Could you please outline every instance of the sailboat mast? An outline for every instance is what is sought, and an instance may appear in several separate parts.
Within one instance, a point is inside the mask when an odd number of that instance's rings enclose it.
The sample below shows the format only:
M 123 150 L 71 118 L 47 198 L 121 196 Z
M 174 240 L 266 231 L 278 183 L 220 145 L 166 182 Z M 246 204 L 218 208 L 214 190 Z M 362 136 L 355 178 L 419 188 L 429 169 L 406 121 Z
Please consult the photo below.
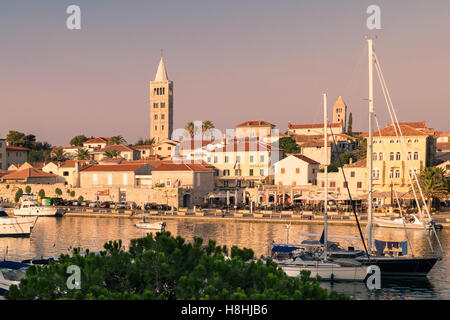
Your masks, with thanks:
M 328 146 L 327 123 L 328 122 L 327 115 L 327 97 L 326 93 L 323 93 L 323 97 L 324 119 L 324 175 L 325 179 L 324 184 L 324 260 L 327 261 L 327 212 L 328 192 L 328 151 L 327 144 Z
M 368 140 L 369 147 L 369 151 L 367 155 L 369 162 L 369 182 L 368 215 L 369 232 L 368 237 L 368 248 L 369 256 L 372 252 L 372 247 L 373 237 L 372 233 L 373 227 L 372 228 L 373 212 L 373 127 L 372 129 L 373 123 L 373 40 L 370 38 L 367 39 L 368 44 L 369 76 L 369 142 Z

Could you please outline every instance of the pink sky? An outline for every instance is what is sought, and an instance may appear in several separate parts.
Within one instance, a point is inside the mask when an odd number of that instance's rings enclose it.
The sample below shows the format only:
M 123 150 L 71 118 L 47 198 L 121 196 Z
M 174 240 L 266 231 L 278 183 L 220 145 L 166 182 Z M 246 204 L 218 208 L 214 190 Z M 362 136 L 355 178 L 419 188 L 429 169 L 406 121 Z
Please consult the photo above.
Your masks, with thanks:
M 133 1 L 131 5 L 121 1 L 76 1 L 82 10 L 82 31 L 70 31 L 65 28 L 66 10 L 71 1 L 8 2 L 0 4 L 0 39 L 2 46 L 0 53 L 0 137 L 5 137 L 9 129 L 37 135 L 37 139 L 56 145 L 68 145 L 71 137 L 80 134 L 99 136 L 123 135 L 130 143 L 149 136 L 149 81 L 154 79 L 162 47 L 169 77 L 174 83 L 174 127 L 178 128 L 193 120 L 212 120 L 219 129 L 231 128 L 247 120 L 265 120 L 275 124 L 282 131 L 286 130 L 287 122 L 306 123 L 322 121 L 322 92 L 328 92 L 330 106 L 341 94 L 353 114 L 354 130 L 367 130 L 367 59 L 365 35 L 378 35 L 375 44 L 398 115 L 402 121 L 427 121 L 427 125 L 439 130 L 448 130 L 450 69 L 450 1 L 436 1 L 429 5 L 422 1 L 376 1 L 381 8 L 382 29 L 371 33 L 366 27 L 366 8 L 373 2 L 357 1 L 217 1 Z M 383 126 L 388 122 L 387 112 L 380 90 L 376 87 L 375 108 Z

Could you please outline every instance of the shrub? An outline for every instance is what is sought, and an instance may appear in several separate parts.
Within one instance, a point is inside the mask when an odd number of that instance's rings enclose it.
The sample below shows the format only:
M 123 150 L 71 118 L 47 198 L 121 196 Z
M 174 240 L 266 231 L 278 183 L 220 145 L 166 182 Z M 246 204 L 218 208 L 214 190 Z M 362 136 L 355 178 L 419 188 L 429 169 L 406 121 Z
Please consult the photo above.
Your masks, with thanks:
M 44 197 L 45 199 L 45 191 L 42 189 L 40 189 L 38 193 L 39 198 L 43 199 Z
M 20 198 L 23 194 L 23 192 L 22 188 L 20 188 L 16 191 L 15 196 L 15 198 L 14 199 L 16 203 L 19 202 Z
M 10 187 L 9 183 L 7 186 L 6 184 L 6 189 L 9 189 Z
M 75 197 L 75 191 L 71 191 L 70 194 L 71 197 Z
M 25 191 L 25 193 L 29 194 L 30 192 L 31 194 L 31 187 L 30 186 L 26 186 Z
M 78 198 L 78 202 L 79 200 L 80 202 L 84 200 L 84 197 L 80 195 Z
M 59 196 L 63 195 L 62 194 L 62 190 L 60 188 L 56 188 L 55 190 L 55 194 L 57 194 Z

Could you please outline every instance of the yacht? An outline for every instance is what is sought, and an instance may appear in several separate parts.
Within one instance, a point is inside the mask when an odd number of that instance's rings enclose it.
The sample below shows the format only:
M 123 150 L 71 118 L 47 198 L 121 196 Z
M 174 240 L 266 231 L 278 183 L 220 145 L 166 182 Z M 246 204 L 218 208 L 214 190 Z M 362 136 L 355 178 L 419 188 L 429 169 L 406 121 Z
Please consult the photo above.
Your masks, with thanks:
M 20 217 L 8 216 L 4 210 L 4 209 L 0 207 L 0 237 L 29 237 L 37 221 L 38 217 Z
M 146 229 L 150 229 L 164 231 L 166 226 L 166 222 L 162 221 L 154 222 L 146 222 L 144 216 L 144 220 L 141 222 L 136 223 L 134 226 L 138 228 Z
M 20 285 L 20 280 L 26 276 L 26 271 L 29 266 L 30 265 L 12 261 L 0 261 L 0 296 L 3 296 L 6 291 L 9 291 L 10 285 Z
M 19 204 L 19 208 L 14 209 L 14 215 L 17 216 L 61 216 L 64 212 L 59 209 L 55 208 L 46 206 L 42 206 L 42 204 L 35 200 L 24 200 L 22 198 Z

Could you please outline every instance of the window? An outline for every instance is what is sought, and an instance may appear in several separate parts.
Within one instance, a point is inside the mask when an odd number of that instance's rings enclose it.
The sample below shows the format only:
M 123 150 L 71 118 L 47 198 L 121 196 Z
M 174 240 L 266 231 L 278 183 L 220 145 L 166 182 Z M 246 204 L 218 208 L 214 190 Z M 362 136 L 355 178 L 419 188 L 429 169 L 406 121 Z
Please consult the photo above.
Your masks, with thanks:
M 229 158 L 230 157 L 226 156 L 225 155 L 224 160 L 225 163 L 229 163 Z
M 68 171 L 64 171 L 63 174 L 63 176 L 69 176 L 69 172 Z
M 165 108 L 165 103 L 163 102 L 160 103 L 160 108 Z
M 348 187 L 348 184 L 345 180 L 343 183 L 343 187 L 346 188 Z
M 250 158 L 250 163 L 254 163 L 254 156 L 252 155 L 250 155 L 249 160 Z
M 255 186 L 254 181 L 249 181 L 249 188 L 254 188 Z
M 373 174 L 373 178 L 374 180 L 378 180 L 379 178 L 379 169 L 374 169 Z
M 164 120 L 165 118 L 165 114 L 161 114 L 161 119 Z
M 350 173 L 350 177 L 355 177 L 355 171 L 351 171 Z
M 162 125 L 161 128 L 161 130 L 164 130 L 164 125 Z
M 321 181 L 321 186 L 323 189 L 325 185 L 324 181 Z
M 401 170 L 397 169 L 395 171 L 395 178 L 400 178 L 401 176 L 400 171 Z
M 360 189 L 362 188 L 362 182 L 358 181 L 357 184 L 357 188 Z
M 390 140 L 390 143 L 394 143 L 394 140 Z
M 264 155 L 260 155 L 260 162 L 263 163 L 264 163 L 265 160 Z
M 299 174 L 300 172 L 300 168 L 296 168 L 296 174 Z
M 229 183 L 229 181 L 223 181 L 223 185 L 224 187 L 228 187 Z
M 418 152 L 414 152 L 414 160 L 419 160 L 419 156 Z
M 218 157 L 216 156 L 214 156 L 214 163 L 217 163 L 218 161 Z
M 250 169 L 249 172 L 249 176 L 253 176 L 253 169 Z
M 230 174 L 230 170 L 226 169 L 224 170 L 223 171 L 223 176 L 229 176 Z
M 372 160 L 376 161 L 377 159 L 377 153 L 373 153 L 373 155 Z
M 408 157 L 407 158 L 408 160 L 412 160 L 412 152 L 408 152 Z
M 171 149 L 170 145 L 167 149 L 168 149 L 169 152 Z
M 284 174 L 285 172 L 285 168 L 281 168 L 281 174 Z
M 390 152 L 390 161 L 393 161 L 394 159 L 394 152 Z
M 168 179 L 166 181 L 166 187 L 170 187 L 171 185 L 171 181 L 172 180 Z
M 208 157 L 207 160 L 208 163 L 211 163 L 211 157 Z
M 236 158 L 236 163 L 240 163 L 241 162 L 240 159 L 240 155 L 237 155 Z
M 383 154 L 381 151 L 378 156 L 378 160 L 382 161 L 383 159 Z
M 264 169 L 260 169 L 260 176 L 264 176 L 265 174 L 265 170 Z
M 162 147 L 158 147 L 158 150 L 162 150 Z
M 292 186 L 296 186 L 296 181 L 293 181 L 292 184 Z
M 396 160 L 401 160 L 401 154 L 402 153 L 398 152 L 396 154 Z
M 155 125 L 154 130 L 157 131 L 157 125 Z
M 336 182 L 334 181 L 330 181 L 330 187 L 332 188 L 336 187 Z
M 278 184 L 280 186 L 284 185 L 283 184 L 282 181 L 279 181 Z
M 158 108 L 158 103 L 153 103 L 153 107 L 156 108 Z
M 158 119 L 158 115 L 156 113 L 154 116 L 154 120 L 157 120 Z
M 235 176 L 241 176 L 242 175 L 241 170 L 242 169 L 236 169 L 235 172 Z

